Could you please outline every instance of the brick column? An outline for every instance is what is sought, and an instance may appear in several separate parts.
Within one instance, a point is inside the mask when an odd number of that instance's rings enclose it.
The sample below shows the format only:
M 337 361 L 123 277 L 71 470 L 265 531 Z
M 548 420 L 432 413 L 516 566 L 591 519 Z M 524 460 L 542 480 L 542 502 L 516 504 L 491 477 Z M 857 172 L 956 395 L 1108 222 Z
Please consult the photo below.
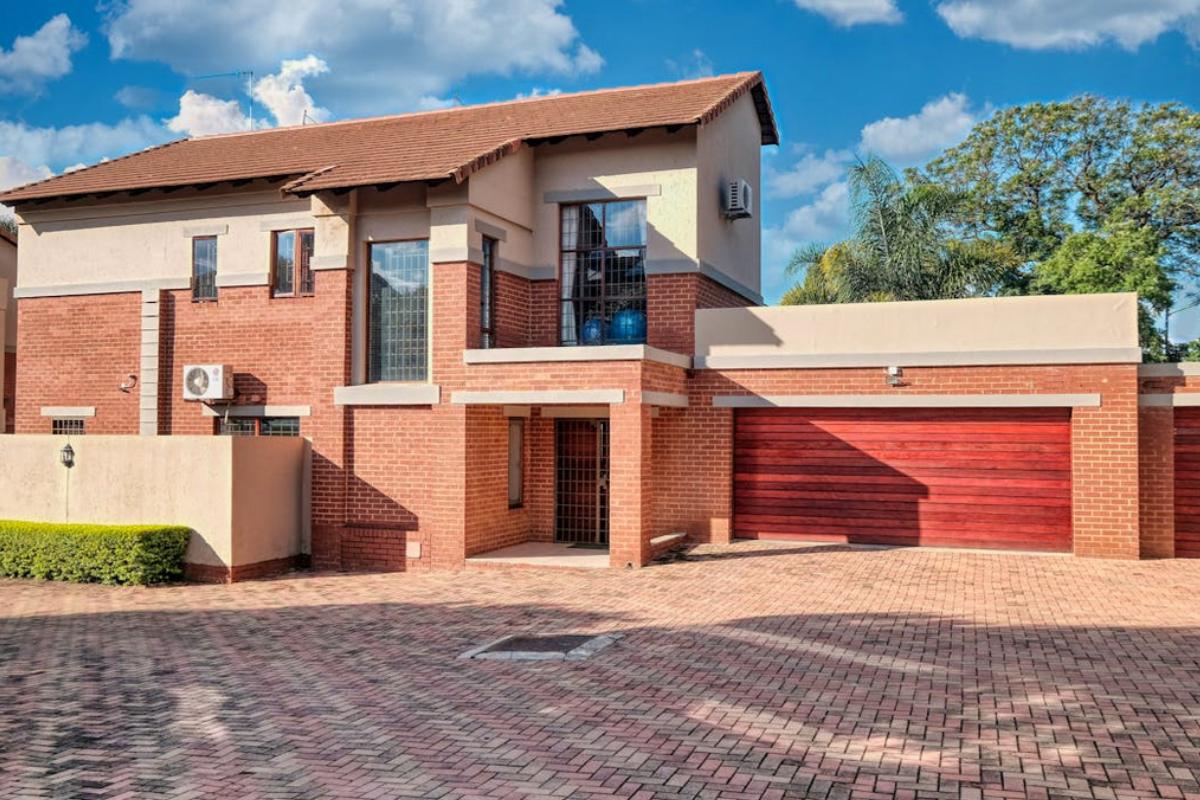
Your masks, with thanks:
M 649 405 L 627 402 L 611 406 L 610 425 L 610 501 L 610 563 L 612 567 L 642 566 L 649 562 L 650 554 L 650 540 L 653 534 L 652 409 Z
M 1139 457 L 1140 491 L 1139 515 L 1141 528 L 1140 553 L 1143 558 L 1170 558 L 1174 556 L 1174 408 L 1169 406 L 1139 408 Z
M 1138 381 L 1136 365 L 1120 365 L 1108 369 L 1100 408 L 1074 408 L 1072 416 L 1072 492 L 1075 554 L 1079 556 L 1136 559 L 1140 554 L 1139 509 L 1139 470 Z

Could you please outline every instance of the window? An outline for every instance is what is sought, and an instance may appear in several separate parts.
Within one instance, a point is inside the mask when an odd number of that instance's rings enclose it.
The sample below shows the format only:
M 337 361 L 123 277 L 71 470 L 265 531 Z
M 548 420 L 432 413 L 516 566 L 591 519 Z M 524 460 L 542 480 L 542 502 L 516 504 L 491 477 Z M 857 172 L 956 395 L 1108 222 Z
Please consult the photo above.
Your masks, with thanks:
M 494 346 L 494 331 L 493 310 L 495 283 L 495 275 L 494 271 L 497 243 L 495 239 L 485 236 L 482 240 L 482 255 L 480 304 L 481 347 L 486 349 Z
M 508 502 L 510 508 L 516 508 L 523 505 L 523 472 L 524 450 L 524 433 L 525 419 L 518 417 L 509 418 L 508 439 Z
M 646 338 L 646 285 L 644 268 L 646 247 L 646 209 L 644 200 L 622 200 L 561 206 L 561 305 L 560 342 L 564 345 L 587 345 L 644 343 Z
M 369 247 L 370 272 L 368 326 L 368 378 L 369 382 L 390 381 L 425 381 L 428 373 L 428 244 L 425 240 L 371 243 Z
M 244 436 L 300 436 L 300 420 L 296 417 L 222 417 L 217 419 L 216 428 L 217 435 Z
M 82 419 L 62 419 L 56 418 L 52 420 L 52 434 L 57 435 L 83 435 L 85 432 L 85 421 Z
M 310 264 L 314 243 L 314 232 L 310 229 L 299 230 L 277 231 L 272 234 L 272 277 L 273 297 L 288 297 L 312 295 L 314 291 L 314 280 Z
M 217 300 L 216 272 L 217 268 L 217 239 L 214 235 L 205 237 L 193 237 L 192 242 L 192 299 L 196 302 Z

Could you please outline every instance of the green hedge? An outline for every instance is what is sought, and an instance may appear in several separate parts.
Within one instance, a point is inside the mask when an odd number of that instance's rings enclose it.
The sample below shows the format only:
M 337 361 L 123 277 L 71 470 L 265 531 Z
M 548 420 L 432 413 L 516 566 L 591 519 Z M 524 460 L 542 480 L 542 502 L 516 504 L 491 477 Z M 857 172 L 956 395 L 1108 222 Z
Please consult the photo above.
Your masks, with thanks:
M 183 559 L 190 534 L 189 528 L 180 526 L 118 525 L 42 523 L 0 520 L 0 575 L 66 581 L 146 585 L 176 579 L 182 575 Z

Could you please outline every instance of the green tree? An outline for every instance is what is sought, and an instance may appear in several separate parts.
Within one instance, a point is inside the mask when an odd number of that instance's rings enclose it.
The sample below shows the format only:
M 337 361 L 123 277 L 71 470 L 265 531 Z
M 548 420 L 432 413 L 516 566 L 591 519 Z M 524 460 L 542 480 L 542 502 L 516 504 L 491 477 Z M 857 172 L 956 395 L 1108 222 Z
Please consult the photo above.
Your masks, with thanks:
M 1018 267 L 1019 261 L 1009 247 L 996 237 L 965 235 L 955 223 L 966 197 L 932 182 L 902 180 L 884 161 L 874 157 L 851 166 L 848 178 L 853 209 L 851 238 L 826 248 L 811 246 L 796 252 L 788 266 L 788 274 L 803 275 L 802 280 L 783 296 L 783 304 L 939 299 L 984 295 L 993 292 L 1006 273 Z
M 0 229 L 8 233 L 11 237 L 15 239 L 17 235 L 17 227 L 15 218 L 0 212 Z
M 1176 280 L 1200 275 L 1200 114 L 1177 103 L 1135 106 L 1086 94 L 1063 102 L 1030 104 L 1001 110 L 975 127 L 963 143 L 945 152 L 916 174 L 963 195 L 958 223 L 978 236 L 998 236 L 1024 260 L 1028 268 L 1012 273 L 1005 290 L 1021 293 L 1038 275 L 1032 265 L 1045 261 L 1078 232 L 1125 226 L 1150 232 L 1161 246 L 1158 257 L 1167 275 Z M 1141 269 L 1145 263 L 1138 260 L 1128 263 Z

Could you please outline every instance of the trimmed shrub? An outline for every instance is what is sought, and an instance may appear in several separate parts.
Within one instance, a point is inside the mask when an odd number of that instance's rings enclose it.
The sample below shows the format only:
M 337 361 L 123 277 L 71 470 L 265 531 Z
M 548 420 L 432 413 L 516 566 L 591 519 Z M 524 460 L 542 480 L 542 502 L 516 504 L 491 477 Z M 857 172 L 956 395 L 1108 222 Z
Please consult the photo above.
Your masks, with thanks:
M 81 582 L 144 585 L 164 582 L 182 576 L 183 560 L 191 530 L 182 526 L 116 525 L 0 521 L 0 576 Z

